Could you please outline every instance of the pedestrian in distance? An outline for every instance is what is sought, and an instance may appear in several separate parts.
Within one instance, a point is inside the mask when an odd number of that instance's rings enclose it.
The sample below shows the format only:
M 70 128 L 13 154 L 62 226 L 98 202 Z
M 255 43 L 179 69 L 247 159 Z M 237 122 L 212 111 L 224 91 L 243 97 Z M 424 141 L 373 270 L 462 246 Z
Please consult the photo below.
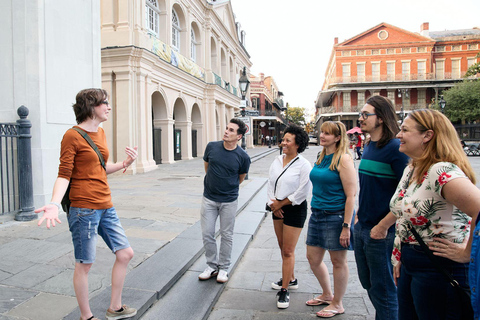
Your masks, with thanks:
M 399 151 L 400 142 L 395 137 L 399 130 L 395 110 L 390 100 L 382 96 L 376 95 L 369 98 L 359 114 L 359 120 L 362 132 L 370 134 L 370 141 L 365 146 L 358 170 L 360 190 L 358 199 L 359 203 L 357 214 L 358 220 L 354 228 L 354 249 L 359 279 L 363 288 L 367 290 L 370 300 L 375 308 L 377 320 L 397 320 L 398 309 L 396 288 L 393 277 L 393 268 L 390 260 L 395 232 L 394 224 L 396 220 L 394 216 L 390 214 L 389 201 L 394 193 L 408 161 L 408 157 Z
M 399 319 L 473 319 L 473 313 L 470 303 L 470 299 L 462 290 L 469 291 L 468 278 L 468 264 L 470 257 L 473 235 L 470 229 L 471 218 L 476 219 L 480 208 L 480 191 L 475 185 L 475 174 L 461 146 L 455 129 L 447 117 L 438 111 L 429 109 L 421 109 L 410 112 L 405 119 L 397 136 L 400 140 L 400 151 L 412 158 L 390 202 L 391 211 L 397 219 L 395 239 L 392 260 L 394 266 L 394 275 L 398 288 Z M 449 277 L 453 278 L 460 287 L 452 286 Z M 477 316 L 479 307 L 476 303 Z
M 209 142 L 205 150 L 203 159 L 206 174 L 204 180 L 204 190 L 201 208 L 201 221 L 202 235 L 207 265 L 206 269 L 199 275 L 199 280 L 207 280 L 213 277 L 220 283 L 228 282 L 228 270 L 230 266 L 233 240 L 233 233 L 239 193 L 239 186 L 243 181 L 249 169 L 251 161 L 248 155 L 238 144 L 247 130 L 245 123 L 238 119 L 232 118 L 226 127 L 222 141 Z M 219 252 L 217 255 L 217 245 L 215 237 L 215 227 L 218 217 L 220 221 L 220 227 L 221 243 Z
M 352 157 L 348 151 L 349 140 L 346 135 L 346 129 L 343 123 L 338 121 L 327 121 L 321 125 L 320 145 L 324 148 L 309 175 L 313 186 L 311 206 L 312 213 L 309 220 L 307 238 L 307 257 L 311 268 L 322 288 L 322 294 L 306 302 L 308 306 L 329 305 L 317 313 L 317 317 L 328 318 L 345 312 L 342 300 L 347 288 L 349 273 L 347 261 L 347 250 L 353 250 L 350 239 L 353 234 L 353 225 L 356 188 L 357 184 L 356 173 Z M 333 266 L 334 291 L 331 290 L 330 277 L 328 270 L 322 259 L 328 250 Z
M 309 175 L 312 165 L 300 154 L 305 150 L 308 144 L 308 136 L 303 129 L 295 125 L 290 125 L 285 129 L 282 142 L 283 154 L 276 157 L 269 169 L 269 178 L 267 186 L 267 193 L 268 199 L 266 209 L 272 213 L 275 234 L 280 248 L 282 260 L 282 278 L 271 285 L 272 289 L 279 290 L 277 294 L 277 307 L 281 309 L 288 308 L 290 299 L 289 289 L 298 289 L 298 281 L 294 275 L 295 257 L 295 248 L 307 216 L 307 203 L 306 199 L 311 189 L 311 184 L 309 180 Z
M 99 320 L 93 316 L 89 305 L 88 274 L 95 260 L 97 235 L 100 235 L 116 257 L 112 270 L 111 299 L 105 316 L 108 320 L 129 318 L 137 314 L 137 310 L 122 304 L 122 292 L 128 264 L 134 253 L 129 243 L 111 200 L 111 194 L 106 175 L 129 167 L 134 162 L 137 156 L 137 148 L 125 147 L 127 158 L 122 162 L 108 163 L 109 154 L 104 130 L 100 127 L 101 123 L 107 121 L 109 114 L 112 109 L 108 101 L 108 94 L 104 89 L 82 89 L 76 96 L 76 102 L 73 107 L 78 125 L 66 132 L 63 137 L 61 144 L 60 164 L 57 178 L 54 185 L 51 202 L 35 211 L 43 214 L 38 223 L 39 227 L 45 220 L 47 228 L 61 222 L 58 215 L 61 208 L 60 204 L 69 186 L 70 207 L 67 211 L 67 217 L 74 247 L 75 263 L 73 282 L 76 297 L 81 315 L 80 320 Z M 95 152 L 94 147 L 98 147 L 99 153 Z M 95 145 L 90 145 L 90 140 Z
M 362 146 L 362 136 L 357 132 L 354 133 L 355 139 L 355 144 L 356 154 L 357 152 L 356 160 L 361 160 L 362 156 L 361 150 Z

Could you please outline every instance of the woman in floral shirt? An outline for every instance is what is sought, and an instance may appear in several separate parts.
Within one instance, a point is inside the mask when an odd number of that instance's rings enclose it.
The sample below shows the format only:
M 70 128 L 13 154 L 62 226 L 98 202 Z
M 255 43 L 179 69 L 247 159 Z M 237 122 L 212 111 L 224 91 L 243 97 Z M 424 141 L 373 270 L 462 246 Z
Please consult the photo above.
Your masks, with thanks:
M 392 259 L 397 287 L 399 310 L 399 319 L 463 319 L 459 293 L 450 284 L 446 276 L 439 272 L 419 245 L 409 227 L 413 227 L 432 250 L 442 265 L 462 287 L 468 288 L 468 264 L 471 247 L 470 227 L 471 217 L 476 217 L 480 209 L 480 191 L 475 185 L 475 176 L 471 166 L 460 145 L 456 131 L 448 119 L 438 111 L 426 109 L 412 111 L 404 121 L 397 136 L 400 140 L 400 150 L 413 160 L 406 169 L 390 204 L 391 211 L 397 217 L 396 234 Z

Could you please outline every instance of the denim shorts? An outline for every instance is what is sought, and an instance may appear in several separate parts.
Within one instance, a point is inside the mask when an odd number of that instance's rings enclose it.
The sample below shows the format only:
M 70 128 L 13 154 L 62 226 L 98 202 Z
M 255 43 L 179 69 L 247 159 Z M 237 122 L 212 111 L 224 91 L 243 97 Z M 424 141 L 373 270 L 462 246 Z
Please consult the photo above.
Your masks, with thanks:
M 113 252 L 130 247 L 124 230 L 117 215 L 114 207 L 99 210 L 83 208 L 71 207 L 68 216 L 68 221 L 74 247 L 75 262 L 89 264 L 95 262 L 96 251 L 97 235 L 100 235 L 104 240 L 106 244 Z
M 353 250 L 352 242 L 353 238 L 353 227 L 350 223 L 351 229 L 350 245 L 347 249 L 341 245 L 339 241 L 340 235 L 343 229 L 342 225 L 344 221 L 344 211 L 332 212 L 312 208 L 312 213 L 309 222 L 306 244 L 310 246 L 320 247 L 324 249 L 333 251 L 342 250 Z

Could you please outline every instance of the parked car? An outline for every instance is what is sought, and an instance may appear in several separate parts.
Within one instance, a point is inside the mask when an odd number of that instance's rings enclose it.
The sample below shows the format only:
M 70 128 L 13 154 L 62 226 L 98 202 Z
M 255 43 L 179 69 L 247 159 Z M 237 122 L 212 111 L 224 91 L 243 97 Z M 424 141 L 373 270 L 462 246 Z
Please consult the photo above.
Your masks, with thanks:
M 318 141 L 317 136 L 311 134 L 310 136 L 309 134 L 309 144 L 313 144 L 318 145 Z

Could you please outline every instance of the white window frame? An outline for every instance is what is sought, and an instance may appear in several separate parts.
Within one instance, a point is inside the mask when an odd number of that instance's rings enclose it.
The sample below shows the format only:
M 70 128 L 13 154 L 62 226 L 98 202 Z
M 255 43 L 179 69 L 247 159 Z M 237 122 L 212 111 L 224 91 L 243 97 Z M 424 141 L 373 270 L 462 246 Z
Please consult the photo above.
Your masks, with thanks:
M 351 64 L 349 63 L 342 63 L 342 82 L 345 83 L 349 83 L 351 80 Z
M 452 73 L 451 75 L 452 79 L 457 79 L 461 78 L 461 58 L 451 58 L 451 67 Z M 454 66 L 456 67 L 454 71 Z
M 411 61 L 412 60 L 403 60 L 401 61 L 402 65 L 402 80 L 410 80 Z
M 357 62 L 357 82 L 365 82 L 365 77 L 366 73 L 365 69 L 366 63 L 364 62 Z M 363 68 L 362 72 L 361 73 L 358 71 L 361 69 Z M 359 70 L 359 66 L 361 66 L 361 67 Z
M 426 78 L 426 59 L 417 59 L 417 79 L 421 80 L 425 80 Z M 420 68 L 421 64 L 423 65 L 423 68 Z
M 180 34 L 181 30 L 180 25 L 180 21 L 176 12 L 174 8 L 172 8 L 172 38 L 171 45 L 173 49 L 179 52 L 180 50 Z
M 427 106 L 426 103 L 426 89 L 418 89 L 417 92 L 417 104 L 420 106 L 418 107 L 425 108 Z
M 395 79 L 395 67 L 396 61 L 386 61 L 387 67 L 387 80 L 390 81 L 394 81 Z M 393 66 L 393 68 L 389 68 L 389 67 Z
M 146 0 L 145 5 L 145 26 L 148 31 L 156 36 L 160 35 L 159 34 L 159 18 L 160 10 L 158 9 L 157 0 Z
M 376 61 L 372 62 L 372 81 L 380 81 L 380 63 L 379 61 Z M 378 71 L 377 69 L 378 67 Z
M 342 92 L 343 98 L 343 110 L 347 112 L 349 112 L 351 107 L 351 93 L 349 92 Z
M 445 79 L 445 59 L 436 59 L 435 64 L 435 78 L 438 79 Z M 441 65 L 441 69 L 440 67 Z
M 195 32 L 192 26 L 191 31 L 191 48 L 190 57 L 193 62 L 196 62 L 197 56 L 197 48 L 198 42 L 196 41 Z
M 362 92 L 357 92 L 357 105 L 358 109 L 361 109 L 365 104 L 365 93 L 364 91 Z

